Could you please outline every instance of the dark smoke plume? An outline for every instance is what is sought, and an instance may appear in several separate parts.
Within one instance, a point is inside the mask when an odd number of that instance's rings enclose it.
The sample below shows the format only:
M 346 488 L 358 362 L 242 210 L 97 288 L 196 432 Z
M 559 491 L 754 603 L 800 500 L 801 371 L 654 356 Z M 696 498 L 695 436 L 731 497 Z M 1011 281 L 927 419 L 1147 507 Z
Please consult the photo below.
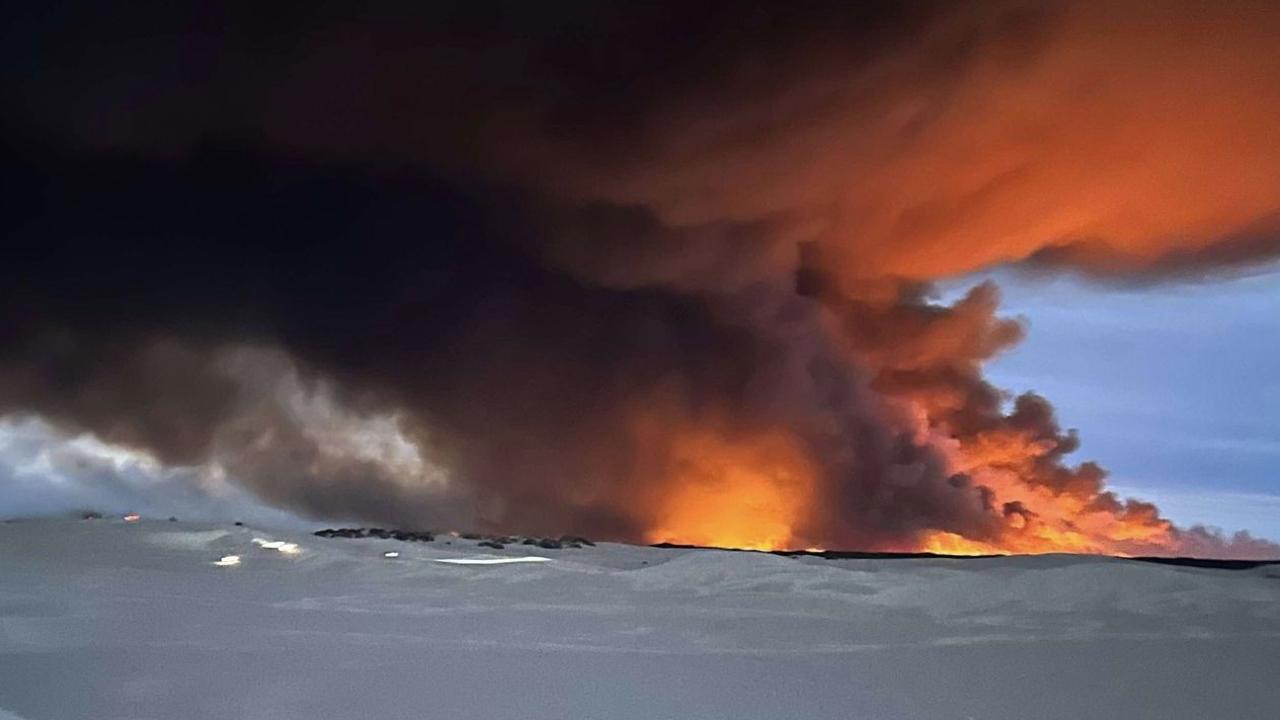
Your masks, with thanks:
M 1280 159 L 1272 129 L 1280 101 L 1280 14 L 1267 7 L 1072 5 L 998 3 L 975 6 L 919 4 L 414 4 L 358 13 L 324 5 L 240 12 L 228 6 L 30 9 L 4 26 L 5 96 L 18 99 L 4 127 L 4 235 L 14 250 L 0 268 L 0 414 L 36 415 L 61 428 L 148 452 L 166 466 L 213 466 L 271 504 L 314 517 L 353 517 L 406 526 L 470 525 L 502 530 L 778 546 L 1172 552 L 1270 554 L 1273 545 L 1174 528 L 1150 505 L 1109 494 L 1101 467 L 1067 464 L 1079 442 L 1038 395 L 1011 398 L 982 379 L 982 364 L 1021 339 L 1021 325 L 996 317 L 998 291 L 984 284 L 950 307 L 932 302 L 929 282 L 1007 261 L 1142 281 L 1233 271 L 1274 257 Z

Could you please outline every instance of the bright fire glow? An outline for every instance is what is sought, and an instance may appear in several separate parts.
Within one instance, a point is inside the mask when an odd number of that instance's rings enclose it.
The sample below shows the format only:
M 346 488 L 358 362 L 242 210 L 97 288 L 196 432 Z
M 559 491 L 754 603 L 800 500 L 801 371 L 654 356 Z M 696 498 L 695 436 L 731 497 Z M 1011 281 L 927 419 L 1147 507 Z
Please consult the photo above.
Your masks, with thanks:
M 1008 554 L 1008 552 L 988 544 L 970 540 L 958 534 L 947 532 L 934 532 L 925 537 L 920 548 L 920 551 L 948 555 L 981 555 Z
M 813 472 L 807 459 L 791 439 L 781 433 L 732 442 L 710 432 L 692 432 L 677 438 L 672 453 L 675 479 L 660 511 L 657 523 L 648 533 L 648 541 L 709 546 L 768 550 L 808 545 L 795 538 L 795 527 L 811 501 Z

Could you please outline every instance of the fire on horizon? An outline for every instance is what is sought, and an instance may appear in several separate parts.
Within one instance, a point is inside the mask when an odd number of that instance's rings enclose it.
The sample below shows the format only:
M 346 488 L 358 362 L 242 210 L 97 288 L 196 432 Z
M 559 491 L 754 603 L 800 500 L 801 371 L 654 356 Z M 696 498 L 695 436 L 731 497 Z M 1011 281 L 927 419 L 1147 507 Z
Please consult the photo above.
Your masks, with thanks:
M 997 266 L 1131 284 L 1203 281 L 1261 268 L 1280 254 L 1280 10 L 1268 3 L 997 2 L 958 4 L 742 3 L 672 4 L 416 4 L 362 15 L 321 6 L 271 20 L 218 7 L 112 13 L 90 6 L 6 24 L 6 92 L 18 105 L 4 126 L 5 235 L 20 249 L 0 269 L 0 422 L 35 422 L 112 468 L 160 475 L 203 498 L 233 486 L 274 507 L 314 518 L 354 518 L 407 527 L 455 527 L 765 549 L 818 547 L 977 553 L 1276 556 L 1280 548 L 1264 539 L 1175 526 L 1152 504 L 1110 493 L 1104 468 L 1072 458 L 1080 442 L 1037 393 L 1014 396 L 984 379 L 983 365 L 1023 339 L 1024 322 L 1001 317 L 996 285 L 982 282 L 953 304 L 935 301 L 932 284 Z

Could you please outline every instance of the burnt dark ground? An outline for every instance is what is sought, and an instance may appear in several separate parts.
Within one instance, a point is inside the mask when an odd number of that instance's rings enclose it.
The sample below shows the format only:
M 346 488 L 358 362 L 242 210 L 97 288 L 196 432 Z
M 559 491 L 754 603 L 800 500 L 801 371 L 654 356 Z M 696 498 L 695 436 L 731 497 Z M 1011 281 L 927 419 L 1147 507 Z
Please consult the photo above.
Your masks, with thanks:
M 923 552 L 885 552 L 830 550 L 817 551 L 799 550 L 787 550 L 767 551 L 733 548 L 724 548 L 666 543 L 658 543 L 652 547 L 676 549 L 706 549 L 748 552 L 762 552 L 787 557 L 817 557 L 827 559 L 951 559 L 960 560 L 1005 557 L 998 555 L 960 555 Z M 1235 570 L 1247 570 L 1265 566 L 1280 565 L 1280 559 L 1270 560 L 1248 560 L 1178 557 L 1139 556 L 1130 558 L 1120 557 L 1115 558 L 1129 561 L 1208 569 Z

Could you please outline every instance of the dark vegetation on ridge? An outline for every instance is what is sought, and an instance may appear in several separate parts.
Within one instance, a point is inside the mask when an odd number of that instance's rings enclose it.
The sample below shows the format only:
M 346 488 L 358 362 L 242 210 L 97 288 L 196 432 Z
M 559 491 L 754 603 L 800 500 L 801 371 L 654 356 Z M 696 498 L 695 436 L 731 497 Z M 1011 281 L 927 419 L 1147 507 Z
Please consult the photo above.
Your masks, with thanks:
M 500 549 L 508 545 L 528 545 L 546 549 L 578 549 L 584 546 L 595 546 L 594 542 L 584 537 L 565 535 L 557 538 L 513 535 L 486 535 L 474 533 L 446 533 L 443 537 L 477 541 L 479 546 Z M 391 530 L 380 528 L 332 528 L 316 531 L 312 535 L 325 538 L 348 538 L 352 539 L 369 538 L 388 539 L 409 542 L 433 542 L 438 534 L 428 531 L 413 531 Z
M 924 552 L 891 552 L 824 550 L 819 551 L 801 550 L 780 550 L 768 551 L 737 548 L 725 548 L 666 543 L 659 543 L 652 546 L 659 548 L 703 550 L 720 550 L 740 552 L 762 552 L 787 557 L 799 557 L 806 556 L 830 559 L 953 559 L 961 560 L 1007 557 L 1000 555 L 959 555 Z M 1267 566 L 1280 566 L 1280 559 L 1270 560 L 1245 560 L 1181 557 L 1140 556 L 1116 559 L 1193 568 L 1231 570 L 1246 570 Z

